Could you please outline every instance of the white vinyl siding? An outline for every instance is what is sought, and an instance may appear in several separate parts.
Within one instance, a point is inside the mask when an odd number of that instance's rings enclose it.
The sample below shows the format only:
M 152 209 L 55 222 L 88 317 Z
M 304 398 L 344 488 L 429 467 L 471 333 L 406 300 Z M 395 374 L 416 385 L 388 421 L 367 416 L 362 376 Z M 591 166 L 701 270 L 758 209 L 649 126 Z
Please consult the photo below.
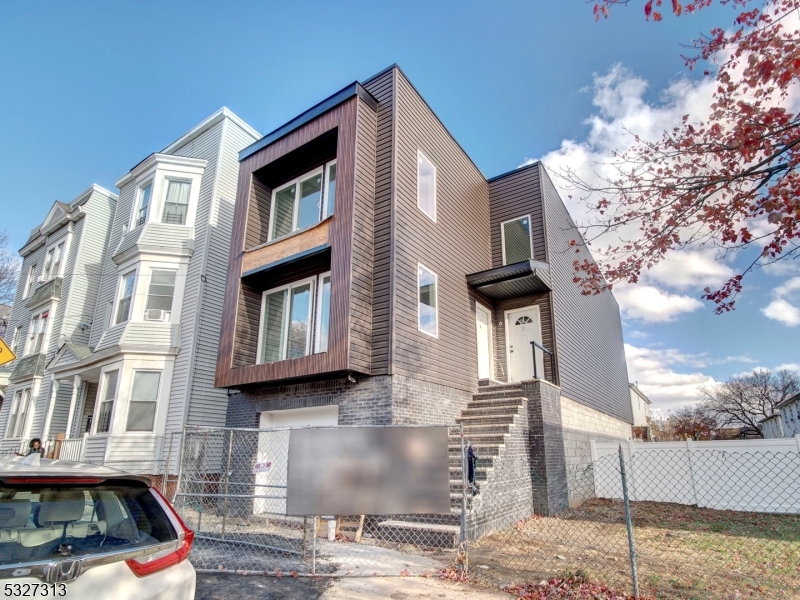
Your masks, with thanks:
M 529 214 L 506 222 L 501 224 L 502 251 L 503 255 L 503 264 L 513 264 L 532 259 L 533 255 L 532 248 L 532 244 L 531 223 Z
M 420 151 L 418 151 L 417 182 L 417 199 L 418 207 L 432 220 L 436 223 L 436 169 L 432 162 Z
M 419 263 L 418 268 L 418 329 L 422 332 L 434 337 L 438 337 L 438 276 Z
M 126 431 L 153 431 L 155 419 L 161 375 L 161 371 L 137 371 L 134 374 L 129 406 Z

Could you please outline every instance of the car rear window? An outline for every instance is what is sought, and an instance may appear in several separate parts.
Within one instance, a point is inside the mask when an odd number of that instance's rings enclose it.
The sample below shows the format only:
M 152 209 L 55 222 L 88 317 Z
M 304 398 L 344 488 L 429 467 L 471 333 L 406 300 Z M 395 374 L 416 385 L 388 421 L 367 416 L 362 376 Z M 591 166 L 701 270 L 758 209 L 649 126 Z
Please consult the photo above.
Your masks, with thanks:
M 134 549 L 177 540 L 177 534 L 164 511 L 150 490 L 142 484 L 117 482 L 112 485 L 44 485 L 0 483 L 0 565 L 9 565 L 71 556 L 76 557 Z

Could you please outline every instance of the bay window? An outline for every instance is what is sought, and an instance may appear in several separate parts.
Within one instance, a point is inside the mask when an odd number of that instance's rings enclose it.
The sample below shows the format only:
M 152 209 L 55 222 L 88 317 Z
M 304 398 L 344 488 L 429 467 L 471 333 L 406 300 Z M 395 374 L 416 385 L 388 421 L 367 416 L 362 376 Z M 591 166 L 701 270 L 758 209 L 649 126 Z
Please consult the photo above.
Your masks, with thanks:
M 42 280 L 46 282 L 58 276 L 59 276 L 65 243 L 63 242 L 49 249 L 46 255 L 42 276 Z
M 162 223 L 185 225 L 187 217 L 191 187 L 191 183 L 186 181 L 168 180 L 168 183 L 162 218 Z
M 123 276 L 115 323 L 118 324 L 127 321 L 130 316 L 131 305 L 133 296 L 135 279 L 135 272 L 131 272 Z
M 501 229 L 503 260 L 503 264 L 513 264 L 532 259 L 532 242 L 530 222 L 530 218 L 528 214 L 526 216 L 501 223 Z
M 434 337 L 438 337 L 438 276 L 419 263 L 418 268 L 418 330 Z
M 151 273 L 151 280 L 149 285 L 147 299 L 145 309 L 145 320 L 169 321 L 171 316 L 177 271 L 171 270 L 167 270 L 153 269 Z
M 153 431 L 154 427 L 161 371 L 138 371 L 134 371 L 126 428 L 126 431 Z
M 142 225 L 146 222 L 152 193 L 152 182 L 151 182 L 139 188 L 138 193 L 138 206 L 134 218 L 134 228 Z
M 11 438 L 18 438 L 24 436 L 29 411 L 31 394 L 31 387 L 25 389 L 16 391 L 11 409 L 7 428 L 6 437 Z
M 297 231 L 314 225 L 323 219 L 333 214 L 335 199 L 336 165 L 335 161 L 310 172 L 277 188 L 273 191 L 270 214 L 269 241 L 283 237 Z
M 44 343 L 49 315 L 49 309 L 32 317 L 29 330 L 27 348 L 25 354 L 34 354 L 39 353 L 45 350 Z
M 325 273 L 314 277 L 302 280 L 264 292 L 262 298 L 261 319 L 257 354 L 259 363 L 267 363 L 306 356 L 314 352 L 326 352 L 328 348 L 328 340 L 330 305 L 330 273 Z
M 116 398 L 119 370 L 105 372 L 103 384 L 102 400 L 98 408 L 98 412 L 96 433 L 106 433 L 110 431 L 111 427 L 111 419 L 114 402 Z

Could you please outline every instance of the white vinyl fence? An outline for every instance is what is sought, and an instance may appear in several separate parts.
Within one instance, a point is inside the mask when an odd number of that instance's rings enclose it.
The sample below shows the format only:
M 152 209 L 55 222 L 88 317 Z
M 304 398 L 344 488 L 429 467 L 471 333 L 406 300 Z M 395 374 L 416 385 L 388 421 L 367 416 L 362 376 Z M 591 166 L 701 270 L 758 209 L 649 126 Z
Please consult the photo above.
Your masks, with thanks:
M 706 508 L 775 513 L 800 513 L 800 436 L 794 438 L 695 442 L 627 442 L 622 444 L 626 467 L 630 501 L 648 501 L 678 503 Z M 619 477 L 614 476 L 611 467 L 615 463 L 619 471 L 618 443 L 591 443 L 596 497 L 618 499 L 623 495 Z

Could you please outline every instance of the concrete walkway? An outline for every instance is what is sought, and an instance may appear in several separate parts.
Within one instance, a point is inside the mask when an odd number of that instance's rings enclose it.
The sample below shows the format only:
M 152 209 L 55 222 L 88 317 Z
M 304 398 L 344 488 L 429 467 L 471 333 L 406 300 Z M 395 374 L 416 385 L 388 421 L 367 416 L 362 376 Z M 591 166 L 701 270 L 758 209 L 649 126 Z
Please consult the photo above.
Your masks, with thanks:
M 505 593 L 475 588 L 463 583 L 459 584 L 449 581 L 432 578 L 402 577 L 345 578 L 333 580 L 320 596 L 320 600 L 413 600 L 417 599 L 444 600 L 511 600 L 511 596 Z

